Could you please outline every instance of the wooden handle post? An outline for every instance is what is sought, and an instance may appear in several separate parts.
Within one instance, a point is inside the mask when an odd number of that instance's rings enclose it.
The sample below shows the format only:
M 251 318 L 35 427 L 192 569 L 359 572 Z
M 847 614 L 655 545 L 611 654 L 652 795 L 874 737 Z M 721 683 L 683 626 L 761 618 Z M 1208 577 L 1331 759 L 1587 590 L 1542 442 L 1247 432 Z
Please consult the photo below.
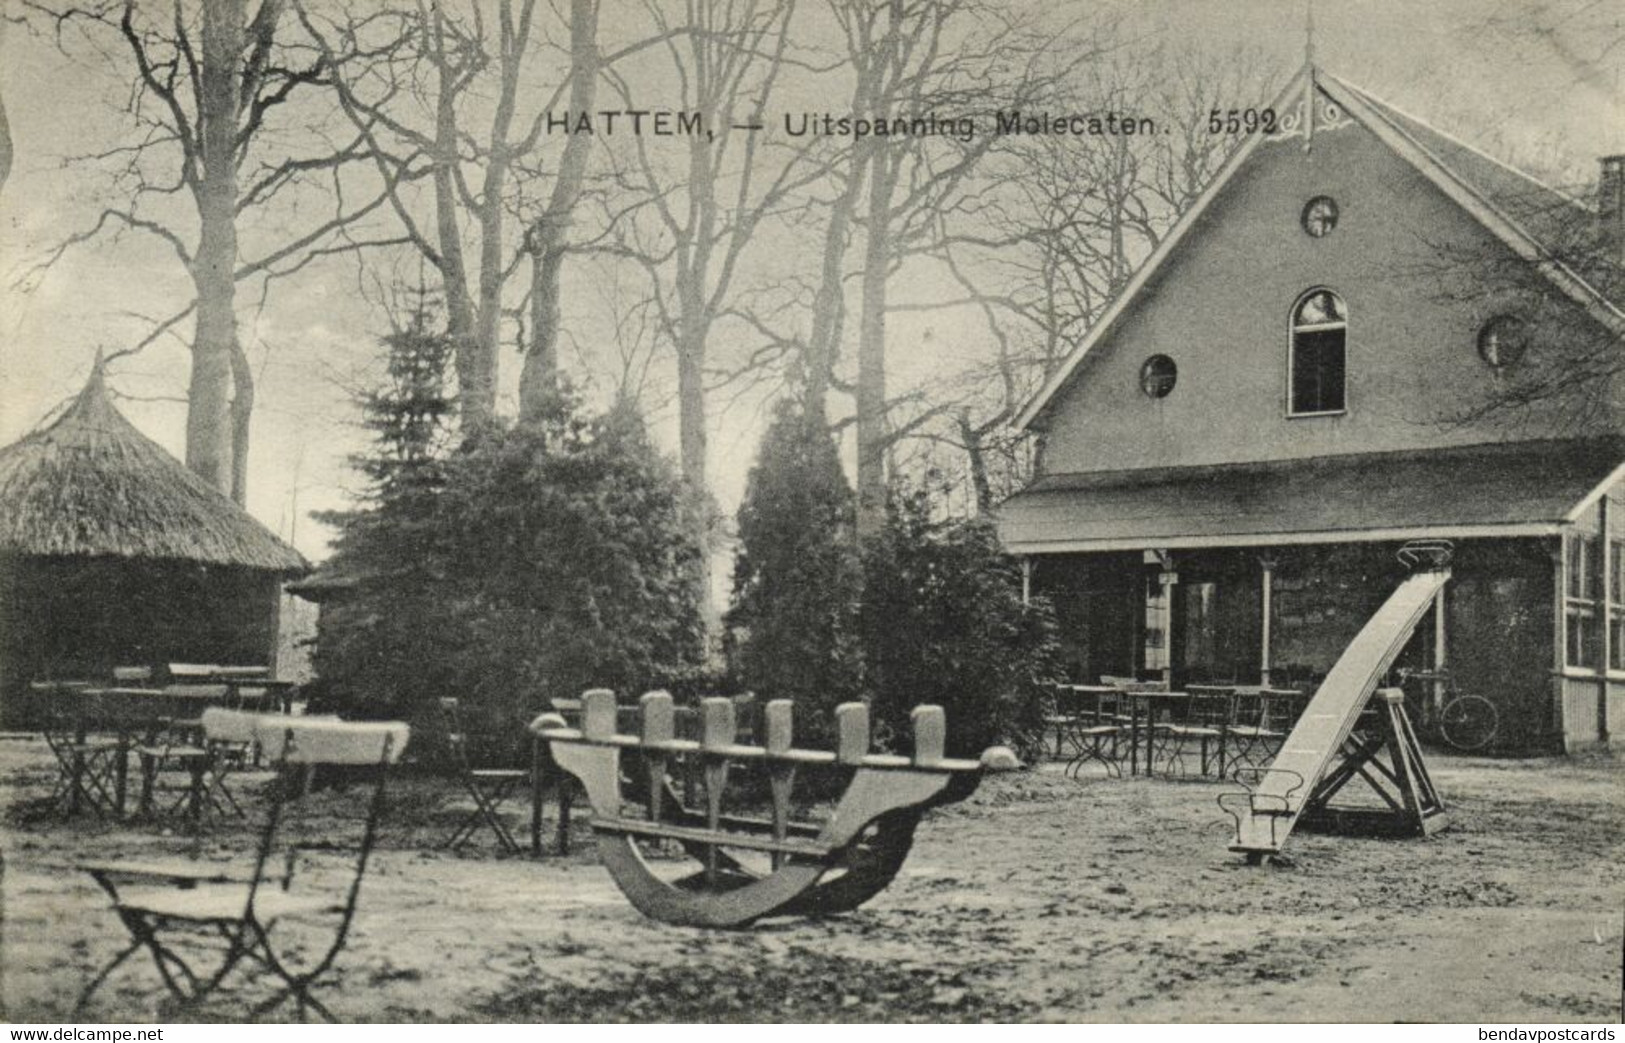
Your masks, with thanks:
M 793 704 L 791 700 L 771 700 L 764 708 L 765 747 L 769 755 L 768 769 L 772 809 L 772 834 L 776 841 L 786 840 L 791 807 L 790 802 L 796 769 L 793 762 L 772 759 L 772 754 L 783 754 L 790 750 L 793 742 Z M 782 865 L 785 856 L 781 850 L 771 853 L 771 864 L 775 870 Z
M 647 785 L 647 809 L 651 821 L 660 821 L 667 769 L 668 753 L 664 746 L 675 738 L 675 713 L 672 696 L 664 690 L 646 692 L 640 699 L 641 736 Z
M 729 763 L 725 756 L 714 755 L 733 745 L 737 735 L 734 703 L 729 698 L 709 697 L 701 701 L 701 747 L 707 754 L 704 765 L 704 778 L 706 793 L 707 828 L 714 832 L 720 828 L 723 794 L 726 785 Z M 713 843 L 706 846 L 705 870 L 708 884 L 715 885 L 718 869 L 718 849 Z
M 838 732 L 837 762 L 844 765 L 860 765 L 869 750 L 870 738 L 869 709 L 866 703 L 859 702 L 841 703 L 836 709 Z
M 616 702 L 614 692 L 608 689 L 591 689 L 582 694 L 582 733 L 588 740 L 602 740 L 612 738 L 617 732 L 616 711 Z
M 921 705 L 914 708 L 911 713 L 914 736 L 913 764 L 922 766 L 938 764 L 944 759 L 946 734 L 945 713 L 941 706 Z

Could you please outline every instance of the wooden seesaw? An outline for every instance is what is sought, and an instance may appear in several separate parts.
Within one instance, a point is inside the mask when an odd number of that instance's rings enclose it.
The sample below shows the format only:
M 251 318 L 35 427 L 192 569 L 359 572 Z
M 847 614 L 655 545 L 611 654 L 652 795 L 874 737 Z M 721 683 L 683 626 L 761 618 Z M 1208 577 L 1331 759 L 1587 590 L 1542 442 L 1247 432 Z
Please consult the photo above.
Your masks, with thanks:
M 640 735 L 617 734 L 615 694 L 599 688 L 583 695 L 581 729 L 571 729 L 557 714 L 544 714 L 531 723 L 531 732 L 549 741 L 556 764 L 581 782 L 590 805 L 600 859 L 635 907 L 649 917 L 678 925 L 738 928 L 769 916 L 819 916 L 851 910 L 885 888 L 900 870 L 920 819 L 930 808 L 963 800 L 975 791 L 984 771 L 1020 766 L 1005 747 L 989 748 L 979 761 L 945 757 L 945 716 L 940 706 L 920 706 L 913 710 L 914 752 L 911 757 L 871 754 L 868 707 L 860 702 L 837 706 L 838 748 L 834 753 L 792 747 L 792 705 L 785 699 L 764 706 L 764 746 L 739 745 L 733 700 L 709 697 L 701 702 L 699 741 L 676 738 L 676 711 L 669 693 L 649 692 L 640 699 Z M 850 778 L 829 818 L 814 822 L 793 817 L 792 800 L 797 776 L 803 769 L 842 772 Z M 764 819 L 723 813 L 723 799 L 732 766 L 759 763 L 767 772 L 772 817 Z M 638 844 L 674 844 L 701 868 L 673 879 L 657 875 Z M 704 809 L 685 807 L 667 774 L 677 761 L 697 757 L 703 782 Z

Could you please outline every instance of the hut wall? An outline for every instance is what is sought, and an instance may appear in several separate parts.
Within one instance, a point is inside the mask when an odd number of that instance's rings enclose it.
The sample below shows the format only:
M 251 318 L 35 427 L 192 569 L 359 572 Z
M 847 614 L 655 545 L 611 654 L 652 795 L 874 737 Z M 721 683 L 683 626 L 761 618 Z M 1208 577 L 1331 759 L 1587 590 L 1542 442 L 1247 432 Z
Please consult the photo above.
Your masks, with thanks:
M 44 678 L 106 679 L 114 665 L 157 665 L 173 661 L 272 666 L 277 639 L 280 581 L 274 572 L 174 562 L 147 562 L 110 558 L 23 558 L 0 565 L 0 717 L 9 727 L 31 723 L 36 711 L 27 694 L 28 681 Z

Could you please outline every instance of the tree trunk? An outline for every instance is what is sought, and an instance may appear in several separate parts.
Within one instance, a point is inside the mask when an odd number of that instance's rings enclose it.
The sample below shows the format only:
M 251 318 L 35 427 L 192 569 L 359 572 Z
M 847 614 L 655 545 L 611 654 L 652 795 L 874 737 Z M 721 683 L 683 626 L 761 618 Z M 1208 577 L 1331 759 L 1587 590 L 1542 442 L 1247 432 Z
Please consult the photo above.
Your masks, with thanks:
M 560 282 L 572 215 L 581 194 L 593 139 L 591 135 L 569 135 L 545 212 L 530 229 L 532 342 L 526 354 L 520 377 L 520 419 L 531 419 L 540 412 L 549 396 L 557 390 L 558 342 L 560 323 Z M 572 112 L 592 111 L 595 101 L 599 59 L 597 47 L 598 0 L 571 0 L 571 84 L 570 107 Z
M 858 351 L 857 402 L 857 529 L 860 540 L 876 534 L 884 527 L 887 489 L 886 464 L 888 438 L 886 425 L 885 325 L 890 255 L 890 208 L 896 160 L 880 150 L 871 159 L 867 236 L 864 265 Z
M 191 270 L 198 300 L 188 400 L 186 464 L 223 493 L 234 494 L 245 482 L 235 474 L 230 399 L 233 354 L 237 350 L 234 303 L 237 244 L 235 224 L 237 197 L 235 142 L 238 127 L 241 41 L 244 25 L 243 0 L 213 0 L 203 6 L 202 65 L 200 75 L 201 179 L 196 190 L 201 234 Z
M 0 100 L 0 192 L 2 192 L 13 163 L 13 144 L 9 128 L 9 124 L 3 100 Z M 4 48 L 6 19 L 0 19 L 0 48 Z
M 233 384 L 233 396 L 230 404 L 232 476 L 231 496 L 240 505 L 246 504 L 247 461 L 250 444 L 250 423 L 255 400 L 255 383 L 247 355 L 238 344 L 234 344 L 231 356 Z
M 967 453 L 969 468 L 975 494 L 976 512 L 980 516 L 991 510 L 993 505 L 993 496 L 987 471 L 985 452 L 982 445 L 981 435 L 972 424 L 969 410 L 961 410 L 958 420 L 961 437 Z
M 456 72 L 444 50 L 444 18 L 438 7 L 434 8 L 432 28 L 438 75 L 432 183 L 434 190 L 440 270 L 447 309 L 447 332 L 453 346 L 461 423 L 465 436 L 483 429 L 495 418 L 494 358 L 487 355 L 480 341 L 474 303 L 470 295 L 467 270 L 458 218 L 458 199 L 455 170 L 459 161 L 456 105 Z
M 707 476 L 708 439 L 704 382 L 704 331 L 685 328 L 677 345 L 680 455 L 682 475 L 690 494 L 697 539 L 702 551 L 691 578 L 705 615 L 709 620 L 713 611 L 710 587 L 710 537 L 709 526 L 710 504 Z
M 864 176 L 864 165 L 858 160 L 850 171 L 846 188 L 833 204 L 825 235 L 820 283 L 814 299 L 812 323 L 806 355 L 803 360 L 806 408 L 810 414 L 822 415 L 825 410 L 824 399 L 832 382 L 841 330 L 841 320 L 844 307 L 843 264 L 850 234 L 850 228 Z

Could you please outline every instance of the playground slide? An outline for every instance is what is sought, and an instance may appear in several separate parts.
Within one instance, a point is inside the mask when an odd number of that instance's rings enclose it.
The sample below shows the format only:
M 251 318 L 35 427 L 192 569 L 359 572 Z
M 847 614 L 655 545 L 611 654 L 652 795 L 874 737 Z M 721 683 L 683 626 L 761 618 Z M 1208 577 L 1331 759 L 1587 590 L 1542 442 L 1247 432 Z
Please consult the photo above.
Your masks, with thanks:
M 1349 645 L 1325 679 L 1269 767 L 1261 771 L 1245 806 L 1234 809 L 1239 815 L 1237 838 L 1229 849 L 1255 856 L 1278 853 L 1304 805 L 1344 744 L 1378 683 L 1397 657 L 1450 575 L 1447 569 L 1420 571 L 1405 579 Z

